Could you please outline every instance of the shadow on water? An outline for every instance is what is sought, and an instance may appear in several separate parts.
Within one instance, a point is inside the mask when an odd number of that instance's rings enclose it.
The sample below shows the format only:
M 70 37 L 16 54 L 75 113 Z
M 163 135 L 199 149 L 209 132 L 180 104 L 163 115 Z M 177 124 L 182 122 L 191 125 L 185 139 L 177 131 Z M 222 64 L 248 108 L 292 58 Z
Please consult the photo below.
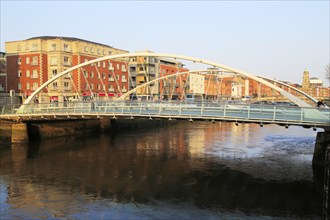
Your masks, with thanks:
M 59 138 L 52 140 L 28 143 L 30 145 L 15 148 L 1 152 L 1 174 L 11 187 L 7 203 L 14 204 L 18 194 L 24 202 L 30 202 L 37 206 L 36 202 L 32 202 L 29 194 L 32 188 L 35 194 L 32 199 L 56 194 L 63 207 L 69 206 L 64 199 L 67 195 L 81 195 L 94 201 L 105 200 L 125 204 L 137 204 L 156 205 L 159 201 L 169 204 L 190 204 L 204 210 L 224 210 L 229 213 L 239 211 L 249 214 L 271 216 L 295 216 L 305 218 L 317 218 L 321 216 L 322 210 L 322 181 L 310 179 L 269 179 L 254 175 L 253 171 L 246 172 L 240 169 L 235 169 L 242 164 L 258 168 L 261 164 L 257 165 L 248 158 L 241 157 L 237 158 L 220 157 L 197 151 L 202 149 L 193 151 L 186 130 L 196 131 L 196 127 L 191 128 L 176 126 L 167 129 L 141 130 L 130 133 L 111 135 L 92 135 L 76 138 Z M 228 160 L 235 163 L 235 166 L 227 165 Z M 54 205 L 49 202 L 49 206 Z

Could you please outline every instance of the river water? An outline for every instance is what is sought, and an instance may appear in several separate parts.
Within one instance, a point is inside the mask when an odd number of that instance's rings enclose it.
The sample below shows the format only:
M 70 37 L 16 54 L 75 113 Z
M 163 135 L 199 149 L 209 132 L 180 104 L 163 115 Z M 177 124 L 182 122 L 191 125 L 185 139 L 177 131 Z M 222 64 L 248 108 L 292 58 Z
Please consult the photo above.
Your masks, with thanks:
M 10 147 L 0 143 L 0 219 L 161 219 L 322 219 L 322 198 L 323 182 L 313 174 L 312 161 L 315 139 L 317 132 L 299 127 L 286 128 L 275 125 L 267 125 L 262 128 L 255 124 L 246 124 L 199 122 L 179 122 L 166 127 L 129 130 L 116 134 L 93 134 L 82 137 L 59 138 Z

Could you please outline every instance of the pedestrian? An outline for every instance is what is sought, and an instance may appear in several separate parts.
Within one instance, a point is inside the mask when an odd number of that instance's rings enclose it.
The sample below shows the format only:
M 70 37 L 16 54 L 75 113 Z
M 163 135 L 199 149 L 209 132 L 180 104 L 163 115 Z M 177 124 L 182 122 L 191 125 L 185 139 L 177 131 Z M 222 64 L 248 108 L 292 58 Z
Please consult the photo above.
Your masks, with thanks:
M 324 104 L 322 100 L 319 100 L 317 103 L 317 107 L 321 108 L 322 106 L 323 108 Z

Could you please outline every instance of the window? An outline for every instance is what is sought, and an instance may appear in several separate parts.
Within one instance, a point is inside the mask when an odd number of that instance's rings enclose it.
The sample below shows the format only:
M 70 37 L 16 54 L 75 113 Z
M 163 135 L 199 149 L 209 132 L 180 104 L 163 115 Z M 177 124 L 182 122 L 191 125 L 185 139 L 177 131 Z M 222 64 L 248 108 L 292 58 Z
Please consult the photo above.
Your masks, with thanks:
M 88 47 L 86 45 L 84 48 L 84 52 L 88 52 Z
M 57 69 L 53 69 L 52 72 L 53 77 L 57 75 Z
M 106 68 L 106 64 L 104 60 L 103 62 L 102 65 L 103 63 L 103 68 Z
M 30 77 L 30 70 L 26 70 L 26 77 Z
M 52 84 L 53 90 L 57 90 L 58 88 L 57 82 L 55 82 Z
M 64 56 L 63 60 L 64 62 L 64 66 L 71 66 L 71 64 L 69 58 L 70 57 Z
M 104 51 L 103 49 L 102 54 L 105 55 L 105 50 Z
M 32 89 L 35 90 L 38 88 L 38 83 L 37 82 L 33 82 Z
M 26 64 L 30 64 L 30 57 L 26 57 Z
M 97 84 L 97 90 L 100 90 L 101 87 L 100 84 Z
M 32 78 L 36 79 L 37 77 L 38 79 L 38 70 L 36 69 L 34 69 L 32 73 Z
M 87 90 L 88 88 L 88 84 L 86 83 L 84 83 L 84 90 Z
M 108 69 L 113 71 L 114 70 L 113 65 L 109 60 L 108 67 L 109 65 Z
M 57 57 L 53 56 L 50 58 L 50 65 L 52 66 L 57 65 Z
M 51 49 L 49 50 L 53 51 L 56 51 L 56 43 L 52 43 L 54 44 L 51 44 Z
M 18 76 L 19 78 L 23 75 L 22 74 L 21 70 L 18 70 Z
M 64 89 L 66 90 L 70 90 L 69 82 L 64 82 Z
M 122 92 L 126 92 L 127 90 L 126 91 L 126 86 L 124 84 L 122 87 Z
M 126 82 L 126 75 L 122 75 L 122 80 L 120 81 L 125 82 Z
M 17 45 L 17 51 L 21 51 L 21 46 L 19 45 Z
M 119 68 L 119 64 L 116 64 L 116 69 L 119 70 L 120 66 Z
M 92 53 L 94 53 L 94 48 L 92 46 L 90 49 L 91 54 Z
M 20 81 L 18 84 L 18 90 L 21 90 L 22 87 Z
M 100 49 L 97 49 L 97 54 L 101 54 Z
M 26 48 L 24 48 L 28 51 L 29 50 L 29 46 L 30 45 L 26 44 Z
M 88 78 L 88 71 L 84 70 L 83 71 L 84 77 L 87 78 Z
M 31 51 L 37 51 L 38 47 L 38 46 L 35 42 L 33 45 L 32 43 Z
M 32 65 L 38 65 L 38 57 L 36 56 L 35 55 L 32 59 Z
M 113 53 L 110 51 L 108 51 L 108 55 L 111 55 Z
M 92 82 L 90 85 L 91 90 L 95 89 L 94 88 L 94 84 Z
M 127 70 L 126 69 L 126 65 L 124 64 L 122 64 L 122 72 L 126 72 Z
M 18 58 L 17 61 L 18 65 L 21 65 L 21 58 Z
M 102 73 L 102 79 L 105 79 L 106 78 L 106 74 L 104 73 Z
M 30 88 L 30 83 L 28 81 L 26 84 L 26 89 L 29 90 Z
M 101 65 L 100 60 L 97 64 L 97 67 L 101 67 Z
M 136 72 L 136 67 L 135 66 L 131 66 L 130 68 L 130 72 Z
M 92 70 L 90 73 L 90 78 L 94 78 L 94 72 Z
M 64 44 L 64 51 L 65 51 L 69 52 L 70 50 L 69 49 L 69 45 L 68 44 Z
M 88 58 L 87 60 L 85 57 L 84 62 L 88 62 Z

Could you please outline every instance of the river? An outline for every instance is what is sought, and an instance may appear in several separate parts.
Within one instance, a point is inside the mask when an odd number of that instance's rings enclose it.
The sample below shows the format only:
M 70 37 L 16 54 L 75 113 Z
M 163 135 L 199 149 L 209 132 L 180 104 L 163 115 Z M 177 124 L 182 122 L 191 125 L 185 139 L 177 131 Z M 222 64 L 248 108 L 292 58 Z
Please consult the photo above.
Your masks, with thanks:
M 255 124 L 246 124 L 199 122 L 179 122 L 168 126 L 125 131 L 115 134 L 92 134 L 81 137 L 66 137 L 11 146 L 0 144 L 0 219 L 159 219 L 322 219 L 322 199 L 323 182 L 313 174 L 312 161 L 316 131 L 293 126 L 288 129 L 275 125 L 266 125 L 262 128 Z

